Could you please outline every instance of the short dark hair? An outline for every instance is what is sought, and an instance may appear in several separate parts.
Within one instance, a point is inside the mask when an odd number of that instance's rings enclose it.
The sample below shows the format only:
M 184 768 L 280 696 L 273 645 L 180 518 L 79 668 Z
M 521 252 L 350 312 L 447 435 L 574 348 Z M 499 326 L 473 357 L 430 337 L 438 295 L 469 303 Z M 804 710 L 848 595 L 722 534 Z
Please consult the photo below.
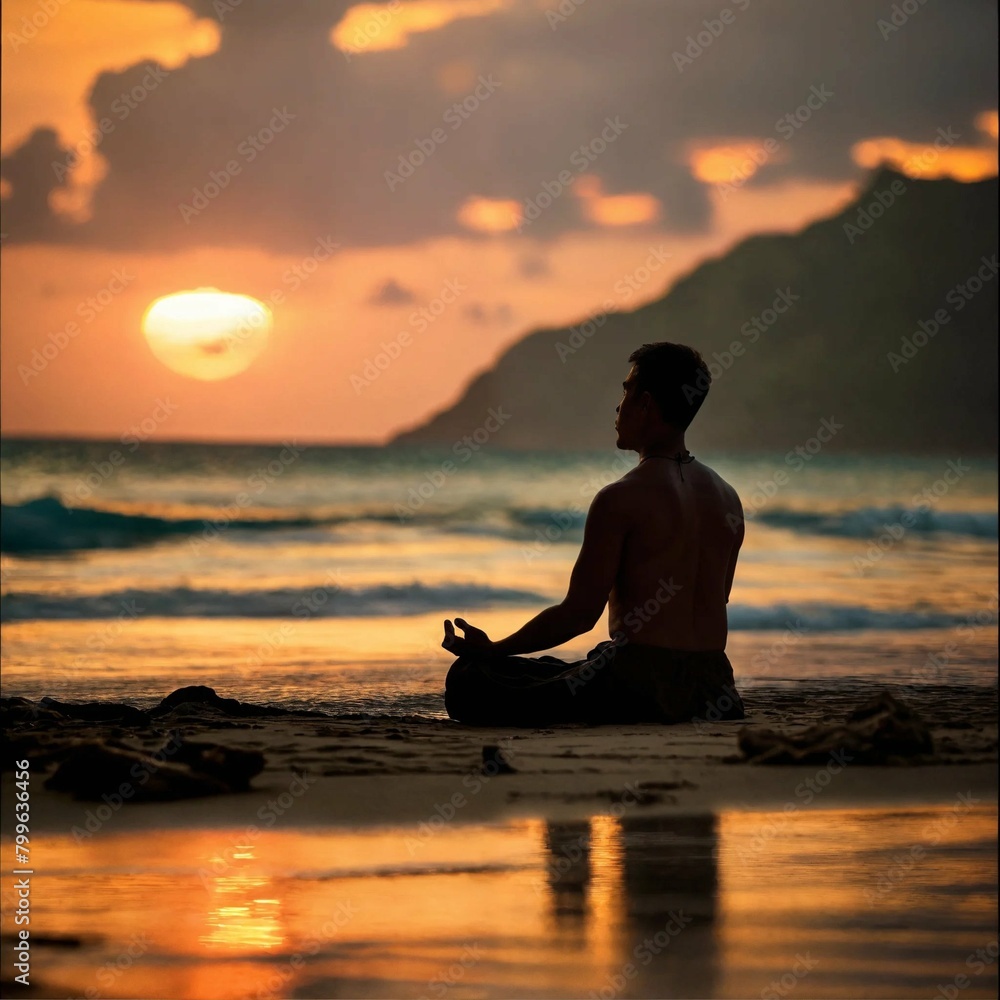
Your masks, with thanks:
M 708 368 L 699 352 L 689 346 L 667 342 L 661 342 L 643 345 L 632 353 L 627 360 L 635 366 L 638 391 L 648 391 L 658 406 L 663 420 L 685 430 L 694 419 L 708 393 L 712 380 Z

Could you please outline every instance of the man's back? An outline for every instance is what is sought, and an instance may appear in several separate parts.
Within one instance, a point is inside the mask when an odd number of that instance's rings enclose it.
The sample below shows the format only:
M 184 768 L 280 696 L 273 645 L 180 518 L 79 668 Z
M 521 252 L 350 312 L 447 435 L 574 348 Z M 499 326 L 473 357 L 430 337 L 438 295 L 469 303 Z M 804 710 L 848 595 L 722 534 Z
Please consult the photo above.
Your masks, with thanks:
M 539 613 L 514 633 L 496 642 L 461 618 L 454 623 L 467 634 L 460 639 L 447 619 L 443 645 L 458 656 L 446 679 L 446 704 L 450 717 L 477 724 L 539 725 L 560 721 L 686 721 L 697 718 L 740 719 L 746 715 L 726 652 L 727 604 L 743 534 L 743 512 L 737 493 L 712 470 L 694 460 L 685 446 L 685 433 L 707 394 L 712 377 L 699 352 L 685 345 L 665 342 L 643 345 L 628 357 L 632 366 L 623 384 L 615 422 L 617 448 L 640 453 L 639 466 L 597 494 L 588 513 L 581 549 L 571 574 L 565 599 Z M 550 655 L 532 660 L 519 654 L 554 648 L 593 629 L 608 603 L 611 641 L 601 643 L 582 661 L 570 664 Z
M 610 635 L 621 633 L 628 642 L 687 650 L 724 650 L 727 637 L 726 607 L 739 548 L 743 538 L 743 511 L 736 491 L 708 467 L 694 460 L 684 465 L 666 456 L 648 458 L 613 486 L 618 507 L 628 519 L 629 527 L 616 580 L 610 598 Z

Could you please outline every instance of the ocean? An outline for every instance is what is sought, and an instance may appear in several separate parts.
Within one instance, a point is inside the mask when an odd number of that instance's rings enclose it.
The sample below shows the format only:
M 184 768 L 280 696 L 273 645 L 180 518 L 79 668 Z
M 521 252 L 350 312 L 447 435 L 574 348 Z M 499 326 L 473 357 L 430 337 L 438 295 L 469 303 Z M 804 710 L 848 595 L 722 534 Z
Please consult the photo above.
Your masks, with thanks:
M 500 638 L 564 595 L 590 500 L 598 489 L 634 466 L 637 456 L 618 452 L 545 454 L 504 452 L 471 439 L 446 449 L 311 446 L 294 441 L 272 446 L 162 444 L 136 439 L 118 442 L 2 442 L 2 645 L 5 695 L 81 700 L 113 698 L 148 707 L 182 684 L 207 684 L 226 697 L 346 715 L 443 717 L 443 680 L 452 657 L 440 648 L 442 619 L 462 616 Z M 897 689 L 932 684 L 995 685 L 997 660 L 997 469 L 995 459 L 979 457 L 848 457 L 798 451 L 750 456 L 704 455 L 692 449 L 738 489 L 747 513 L 747 536 L 730 604 L 730 656 L 741 688 L 809 682 L 878 683 Z M 579 658 L 608 634 L 605 623 L 561 648 L 558 655 Z

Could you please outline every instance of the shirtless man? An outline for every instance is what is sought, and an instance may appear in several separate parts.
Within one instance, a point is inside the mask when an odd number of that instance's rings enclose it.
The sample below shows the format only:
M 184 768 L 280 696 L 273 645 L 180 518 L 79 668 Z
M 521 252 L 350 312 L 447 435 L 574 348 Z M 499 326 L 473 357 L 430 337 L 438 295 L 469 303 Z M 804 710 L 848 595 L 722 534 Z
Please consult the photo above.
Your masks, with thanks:
M 539 613 L 515 633 L 496 642 L 460 617 L 454 620 L 465 636 L 458 636 L 450 619 L 445 621 L 443 647 L 458 656 L 446 680 L 446 704 L 451 717 L 473 724 L 537 725 L 563 721 L 684 721 L 713 712 L 712 718 L 743 718 L 743 709 L 726 655 L 728 601 L 744 531 L 743 509 L 734 489 L 687 451 L 683 435 L 706 397 L 712 379 L 699 353 L 687 346 L 663 343 L 643 345 L 630 356 L 631 366 L 616 413 L 617 448 L 639 452 L 639 465 L 596 495 L 588 513 L 583 542 L 564 601 Z M 534 659 L 517 656 L 561 645 L 595 626 L 608 604 L 610 641 L 599 645 L 584 661 L 570 663 L 550 657 Z

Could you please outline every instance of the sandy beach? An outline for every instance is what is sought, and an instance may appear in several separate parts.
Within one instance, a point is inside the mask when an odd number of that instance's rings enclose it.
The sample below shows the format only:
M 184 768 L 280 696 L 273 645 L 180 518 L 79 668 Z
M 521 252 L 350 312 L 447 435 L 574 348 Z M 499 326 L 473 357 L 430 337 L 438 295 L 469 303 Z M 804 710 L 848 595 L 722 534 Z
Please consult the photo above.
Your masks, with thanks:
M 996 689 L 927 686 L 907 699 L 933 729 L 934 754 L 891 766 L 854 766 L 833 756 L 824 767 L 754 766 L 741 761 L 736 738 L 744 724 L 793 730 L 840 719 L 877 686 L 801 684 L 751 688 L 746 721 L 659 726 L 480 729 L 420 718 L 234 717 L 196 704 L 182 704 L 152 725 L 76 720 L 7 703 L 12 752 L 42 761 L 74 742 L 107 741 L 155 752 L 179 737 L 262 753 L 266 764 L 247 792 L 158 803 L 127 802 L 113 793 L 88 802 L 42 787 L 55 765 L 31 767 L 32 995 L 58 997 L 444 996 L 769 996 L 849 996 L 930 996 L 970 970 L 965 959 L 995 941 L 996 716 Z M 992 961 L 960 990 L 962 997 L 993 995 L 997 976 Z M 661 951 L 633 955 L 645 932 L 661 933 Z M 11 871 L 10 808 L 4 810 L 5 868 Z M 961 895 L 961 921 L 940 906 Z M 14 774 L 4 775 L 4 802 L 12 802 Z M 16 905 L 5 893 L 5 916 Z

